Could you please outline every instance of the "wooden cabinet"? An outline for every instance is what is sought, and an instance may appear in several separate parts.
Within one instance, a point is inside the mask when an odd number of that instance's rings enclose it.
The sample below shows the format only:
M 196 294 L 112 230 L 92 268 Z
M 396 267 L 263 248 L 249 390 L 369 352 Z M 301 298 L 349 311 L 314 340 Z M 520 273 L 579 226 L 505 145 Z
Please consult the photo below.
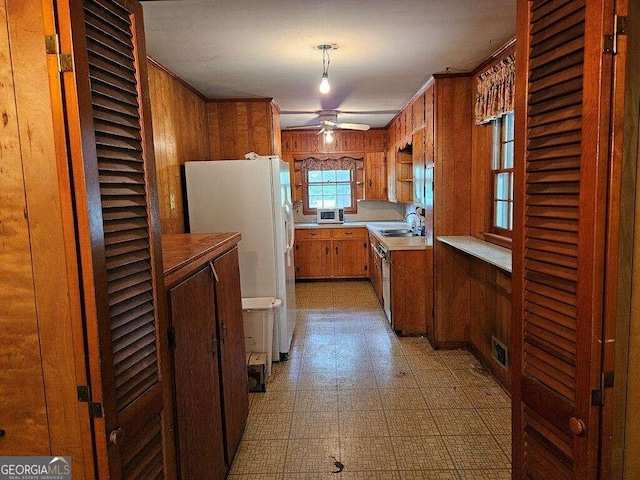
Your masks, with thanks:
M 373 152 L 384 151 L 386 147 L 386 131 L 383 129 L 369 129 L 365 134 L 365 152 Z
M 295 246 L 294 257 L 296 273 L 296 278 L 326 278 L 331 277 L 331 232 L 327 229 L 302 229 L 295 232 Z
M 392 202 L 397 203 L 396 174 L 396 148 L 394 144 L 393 146 L 388 149 L 386 153 L 387 167 L 387 197 L 388 201 Z
M 178 441 L 180 477 L 186 479 L 202 479 L 206 478 L 224 479 L 228 467 L 225 458 L 220 380 L 220 371 L 218 359 L 218 337 L 216 320 L 214 280 L 212 270 L 207 266 L 170 290 L 169 295 L 173 334 L 173 375 L 176 394 L 176 425 Z M 207 454 L 203 454 L 202 449 L 206 444 Z
M 181 478 L 192 479 L 224 478 L 235 454 L 243 432 L 248 414 L 247 376 L 245 354 L 237 243 L 239 234 L 199 235 L 167 235 L 163 237 L 165 265 L 165 284 L 169 289 L 174 373 L 178 454 Z
M 281 137 L 279 115 L 277 108 L 270 99 L 257 99 L 255 100 L 211 100 L 207 102 L 207 113 L 209 128 L 209 134 L 210 156 L 212 160 L 244 159 L 245 154 L 253 151 L 260 155 L 281 155 Z
M 396 181 L 396 199 L 398 203 L 412 203 L 414 191 L 413 182 L 413 165 L 412 148 L 410 145 L 397 151 L 395 155 Z
M 431 324 L 430 318 L 433 310 L 432 283 L 432 276 L 433 266 L 430 261 L 431 257 L 426 250 L 394 250 L 388 252 L 391 260 L 390 272 L 392 327 L 399 335 L 427 335 L 427 325 Z
M 369 152 L 365 153 L 365 163 L 364 167 L 365 181 L 365 200 L 387 200 L 387 167 L 384 150 L 379 152 Z
M 425 198 L 426 178 L 425 147 L 425 128 L 421 128 L 414 132 L 412 138 L 412 150 L 413 184 L 413 205 L 424 207 L 426 202 Z
M 297 279 L 345 278 L 367 278 L 369 274 L 368 242 L 366 228 L 312 228 L 314 229 L 296 229 L 295 263 Z

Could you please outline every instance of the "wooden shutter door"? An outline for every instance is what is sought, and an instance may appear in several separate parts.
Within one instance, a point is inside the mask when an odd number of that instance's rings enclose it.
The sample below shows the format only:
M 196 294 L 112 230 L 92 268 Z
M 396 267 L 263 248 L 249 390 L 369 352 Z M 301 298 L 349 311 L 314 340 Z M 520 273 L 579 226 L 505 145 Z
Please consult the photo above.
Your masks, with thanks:
M 596 479 L 598 461 L 599 407 L 592 404 L 592 391 L 600 387 L 606 214 L 611 56 L 603 53 L 603 35 L 613 28 L 612 2 L 605 0 L 519 0 L 518 8 L 516 111 L 517 119 L 517 201 L 514 234 L 514 310 L 513 421 L 514 437 L 513 456 L 514 478 L 539 479 Z
M 75 204 L 85 314 L 86 336 L 92 402 L 103 404 L 94 421 L 94 440 L 99 478 L 138 479 L 175 478 L 175 466 L 170 383 L 167 368 L 166 301 L 163 283 L 158 212 L 147 87 L 146 59 L 140 4 L 127 0 L 63 0 L 56 3 L 61 50 L 73 54 L 73 72 L 63 73 L 65 108 Z

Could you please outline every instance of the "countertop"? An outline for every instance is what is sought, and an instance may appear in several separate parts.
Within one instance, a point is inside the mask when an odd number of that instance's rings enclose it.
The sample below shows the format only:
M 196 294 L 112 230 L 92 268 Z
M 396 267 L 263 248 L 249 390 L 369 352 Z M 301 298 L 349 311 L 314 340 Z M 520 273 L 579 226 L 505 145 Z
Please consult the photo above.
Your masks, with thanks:
M 305 229 L 322 228 L 367 228 L 370 233 L 375 236 L 377 240 L 386 246 L 390 250 L 423 250 L 430 246 L 426 242 L 426 237 L 385 237 L 378 232 L 381 230 L 399 228 L 411 228 L 409 223 L 401 221 L 374 221 L 370 222 L 346 222 L 339 224 L 296 223 L 295 228 Z
M 512 254 L 511 250 L 490 243 L 471 236 L 439 236 L 437 240 L 453 247 L 497 267 L 510 273 L 512 272 Z
M 235 246 L 241 239 L 241 235 L 238 231 L 228 233 L 194 234 L 166 234 L 162 236 L 163 263 L 165 283 L 165 288 L 171 288 L 183 279 L 206 263 Z

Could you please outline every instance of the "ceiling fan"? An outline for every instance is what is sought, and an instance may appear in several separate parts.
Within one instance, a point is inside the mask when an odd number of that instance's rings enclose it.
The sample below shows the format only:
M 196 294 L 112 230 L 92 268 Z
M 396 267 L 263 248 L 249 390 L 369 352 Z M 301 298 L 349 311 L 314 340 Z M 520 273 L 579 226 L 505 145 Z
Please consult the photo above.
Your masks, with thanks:
M 289 130 L 311 129 L 316 128 L 320 129 L 318 133 L 322 133 L 326 131 L 331 131 L 335 129 L 353 130 L 366 131 L 370 129 L 370 125 L 358 123 L 344 123 L 338 122 L 337 115 L 338 117 L 338 112 L 334 110 L 323 110 L 318 112 L 318 118 L 316 122 L 312 124 L 287 127 L 284 129 Z

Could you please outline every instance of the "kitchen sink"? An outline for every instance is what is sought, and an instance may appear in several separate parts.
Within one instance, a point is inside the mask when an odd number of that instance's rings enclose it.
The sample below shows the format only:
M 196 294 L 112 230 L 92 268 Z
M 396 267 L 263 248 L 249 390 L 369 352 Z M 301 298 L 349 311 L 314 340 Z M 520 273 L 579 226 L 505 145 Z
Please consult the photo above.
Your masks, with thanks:
M 412 233 L 414 232 L 410 229 L 406 228 L 402 228 L 398 229 L 384 229 L 380 230 L 381 235 L 396 234 L 407 234 Z
M 417 234 L 412 232 L 409 232 L 405 233 L 381 233 L 382 236 L 387 237 L 414 237 L 419 235 Z
M 418 234 L 414 232 L 410 229 L 390 229 L 380 230 L 380 234 L 385 237 L 411 237 L 418 236 Z

